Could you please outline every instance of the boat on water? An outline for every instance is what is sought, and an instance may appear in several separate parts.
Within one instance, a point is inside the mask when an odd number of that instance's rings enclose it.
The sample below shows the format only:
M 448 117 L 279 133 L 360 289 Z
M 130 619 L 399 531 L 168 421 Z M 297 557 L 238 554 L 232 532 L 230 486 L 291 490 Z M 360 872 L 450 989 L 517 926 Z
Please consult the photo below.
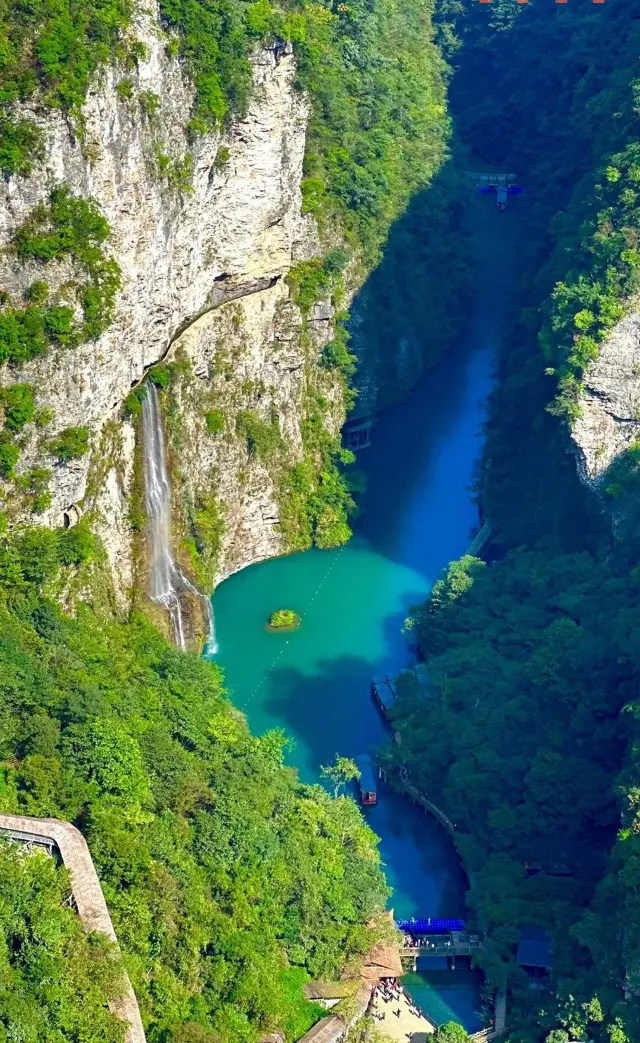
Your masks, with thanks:
M 371 694 L 382 716 L 386 722 L 390 722 L 389 712 L 393 707 L 396 697 L 395 681 L 387 677 L 380 680 L 373 680 L 371 686 Z
M 363 805 L 375 805 L 377 802 L 377 793 L 375 776 L 370 756 L 363 754 L 355 757 L 354 760 L 360 772 L 360 776 L 357 781 L 360 793 L 361 801 Z

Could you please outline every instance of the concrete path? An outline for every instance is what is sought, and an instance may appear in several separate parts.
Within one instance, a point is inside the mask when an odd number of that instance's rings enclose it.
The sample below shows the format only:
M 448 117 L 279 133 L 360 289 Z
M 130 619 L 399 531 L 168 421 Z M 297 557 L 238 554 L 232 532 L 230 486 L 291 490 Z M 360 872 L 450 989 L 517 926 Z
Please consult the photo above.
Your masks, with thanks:
M 117 939 L 97 874 L 86 842 L 80 831 L 69 823 L 53 819 L 12 816 L 0 814 L 0 830 L 11 838 L 23 843 L 57 847 L 64 865 L 70 871 L 72 891 L 78 913 L 86 932 L 97 931 L 104 934 L 117 946 Z M 144 1031 L 136 998 L 129 978 L 125 974 L 125 991 L 121 997 L 109 1003 L 110 1012 L 128 1024 L 126 1043 L 146 1043 Z
M 382 1033 L 398 1043 L 427 1043 L 435 1030 L 433 1024 L 420 1013 L 412 1013 L 407 996 L 403 994 L 399 1000 L 393 999 L 385 1003 L 384 998 L 379 994 L 372 1003 L 371 1012 L 375 1015 L 385 1014 L 384 1019 L 376 1018 L 376 1023 Z M 400 1009 L 400 1017 L 395 1014 Z

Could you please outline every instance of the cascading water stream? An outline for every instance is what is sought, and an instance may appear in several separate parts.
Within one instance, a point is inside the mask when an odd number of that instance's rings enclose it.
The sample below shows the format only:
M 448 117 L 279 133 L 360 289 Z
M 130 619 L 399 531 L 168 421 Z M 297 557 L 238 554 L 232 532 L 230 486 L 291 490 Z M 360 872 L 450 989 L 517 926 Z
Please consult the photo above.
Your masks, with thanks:
M 210 599 L 197 590 L 184 574 L 175 559 L 171 544 L 171 488 L 167 469 L 164 433 L 157 392 L 154 383 L 148 382 L 142 405 L 142 438 L 143 468 L 148 541 L 150 552 L 148 593 L 151 600 L 164 606 L 169 613 L 175 644 L 182 649 L 186 649 L 184 615 L 180 595 L 189 592 L 202 599 L 205 604 L 205 612 L 209 627 L 209 635 L 206 650 L 210 653 L 217 651 L 215 638 L 213 614 Z

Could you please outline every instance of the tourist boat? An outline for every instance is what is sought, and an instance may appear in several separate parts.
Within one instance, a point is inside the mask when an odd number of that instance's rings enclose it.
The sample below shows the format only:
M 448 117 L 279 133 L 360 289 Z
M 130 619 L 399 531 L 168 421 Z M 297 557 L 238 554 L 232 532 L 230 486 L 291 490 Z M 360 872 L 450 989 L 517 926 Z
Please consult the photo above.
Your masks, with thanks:
M 386 676 L 383 680 L 373 680 L 371 686 L 372 697 L 385 721 L 389 722 L 389 712 L 392 708 L 394 704 L 396 696 L 395 682 Z
M 358 783 L 362 805 L 373 805 L 377 803 L 376 783 L 373 769 L 370 757 L 367 755 L 358 755 L 354 759 L 357 766 L 360 772 Z

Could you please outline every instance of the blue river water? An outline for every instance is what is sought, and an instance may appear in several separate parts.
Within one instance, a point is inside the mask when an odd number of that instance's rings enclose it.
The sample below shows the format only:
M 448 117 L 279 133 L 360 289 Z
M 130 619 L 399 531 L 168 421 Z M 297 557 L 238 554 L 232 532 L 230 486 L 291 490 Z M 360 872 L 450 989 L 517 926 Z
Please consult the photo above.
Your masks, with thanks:
M 367 486 L 354 536 L 345 547 L 328 551 L 313 550 L 252 566 L 219 585 L 213 600 L 219 649 L 216 659 L 224 669 L 233 701 L 244 712 L 254 733 L 281 726 L 295 741 L 290 757 L 304 781 L 318 781 L 320 768 L 338 753 L 350 756 L 371 751 L 389 738 L 370 697 L 370 679 L 384 671 L 396 672 L 407 663 L 408 653 L 400 628 L 412 605 L 425 598 L 442 568 L 465 551 L 479 523 L 471 489 L 474 467 L 481 451 L 482 424 L 495 361 L 504 273 L 501 219 L 487 199 L 475 213 L 481 259 L 476 310 L 462 344 L 402 403 L 381 415 L 373 431 L 372 446 L 358 456 L 358 466 L 367 473 Z M 451 840 L 437 823 L 405 799 L 383 788 L 377 805 L 363 812 L 380 839 L 381 854 L 393 893 L 390 903 L 396 916 L 464 916 L 465 879 Z M 417 1001 L 436 1021 L 459 1020 L 471 1031 L 479 1027 L 479 980 L 474 972 L 431 971 L 407 976 L 406 981 Z M 292 608 L 302 616 L 302 627 L 291 633 L 270 633 L 264 624 L 275 608 Z

